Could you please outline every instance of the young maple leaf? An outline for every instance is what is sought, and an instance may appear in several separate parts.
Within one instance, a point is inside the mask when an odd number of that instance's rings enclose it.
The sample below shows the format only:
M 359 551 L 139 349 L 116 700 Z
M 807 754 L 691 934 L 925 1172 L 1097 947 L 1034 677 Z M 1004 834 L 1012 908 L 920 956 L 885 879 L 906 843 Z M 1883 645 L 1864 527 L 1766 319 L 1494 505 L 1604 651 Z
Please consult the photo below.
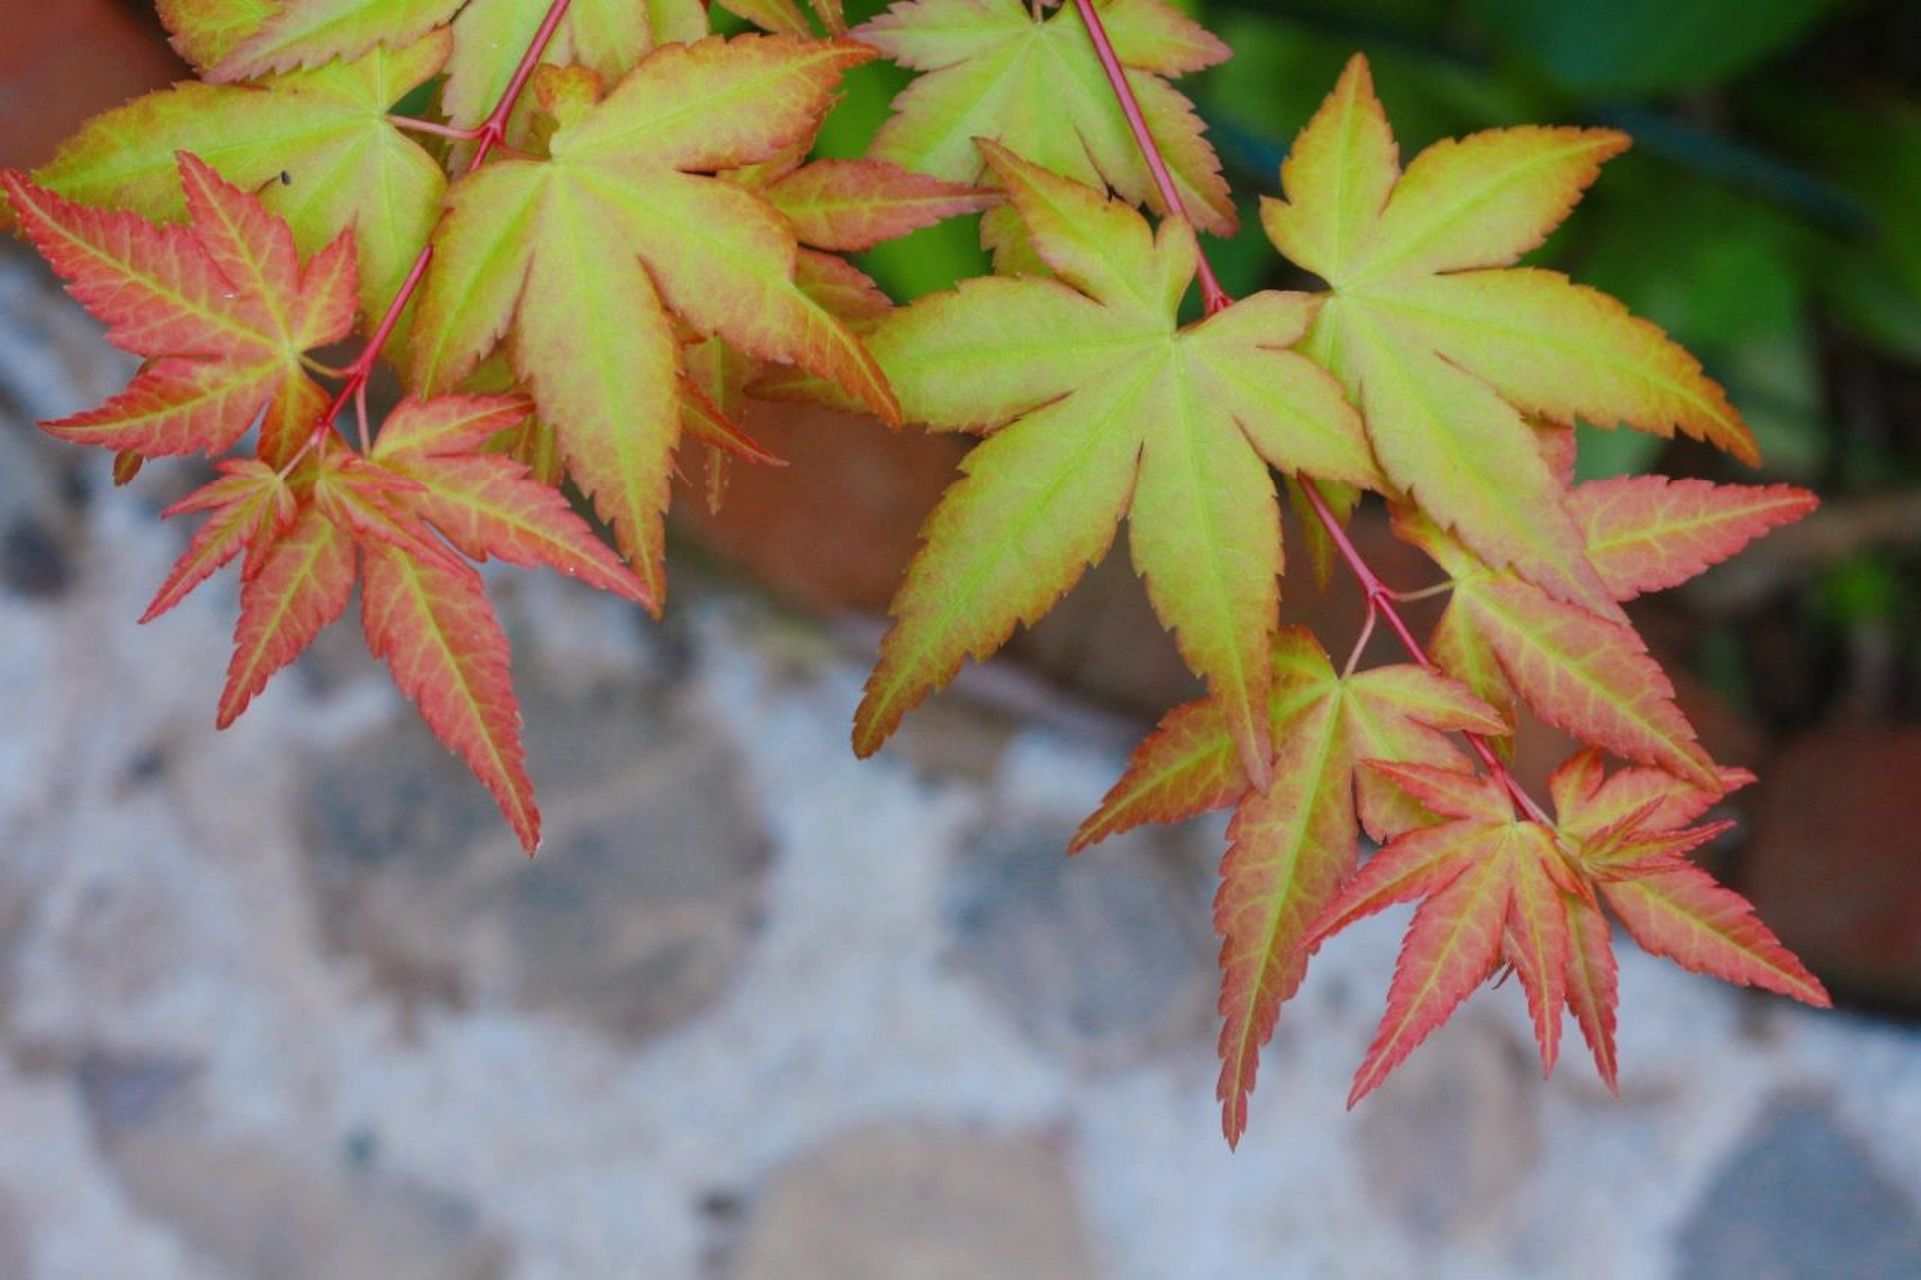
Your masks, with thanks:
M 447 180 L 438 161 L 388 120 L 392 105 L 439 73 L 452 45 L 444 30 L 404 49 L 378 49 L 355 61 L 279 76 L 259 85 L 184 83 L 134 100 L 88 121 L 33 177 L 41 186 L 85 205 L 134 212 L 156 221 L 180 218 L 187 208 L 175 156 L 182 151 L 206 157 L 226 180 L 259 194 L 268 211 L 286 219 L 302 252 L 314 255 L 350 229 L 357 249 L 361 309 L 372 318 L 384 312 L 427 240 L 441 209 Z M 231 31 L 253 29 L 237 17 L 233 27 L 195 27 L 191 15 L 221 16 L 215 3 L 184 0 L 169 9 L 176 32 L 195 31 L 220 48 Z
M 259 552 L 289 530 L 298 513 L 298 501 L 286 477 L 259 460 L 229 460 L 218 463 L 221 476 L 173 504 L 163 514 L 169 518 L 190 513 L 208 513 L 208 519 L 196 533 L 140 620 L 148 623 L 179 604 L 191 591 L 235 558 L 247 553 L 251 565 L 243 572 L 251 577 Z
M 1460 758 L 1441 730 L 1501 728 L 1499 720 L 1452 682 L 1415 667 L 1388 667 L 1345 678 L 1337 675 L 1320 646 L 1307 633 L 1289 628 L 1276 646 L 1273 731 L 1277 754 L 1271 787 L 1246 791 L 1232 819 L 1213 920 L 1222 939 L 1219 1054 L 1223 1065 L 1217 1087 L 1227 1139 L 1234 1146 L 1245 1131 L 1260 1051 L 1272 1035 L 1281 1005 L 1296 992 L 1307 970 L 1307 929 L 1333 900 L 1354 868 L 1361 822 L 1371 810 L 1378 822 L 1394 823 L 1395 808 L 1420 801 L 1355 769 L 1356 760 L 1386 751 L 1453 764 Z
M 50 433 L 74 442 L 149 456 L 224 452 L 261 419 L 263 456 L 284 457 L 324 417 L 329 397 L 307 374 L 302 358 L 308 350 L 342 338 L 351 330 L 355 309 L 354 247 L 348 232 L 302 268 L 289 228 L 250 195 L 224 182 L 198 157 L 182 152 L 177 160 L 191 222 L 156 226 L 129 213 L 95 209 L 63 199 L 12 170 L 0 178 L 28 238 L 87 310 L 106 325 L 110 343 L 148 360 L 129 387 L 100 408 L 43 425 Z
M 208 81 L 247 80 L 272 73 L 319 66 L 335 59 L 353 59 L 381 45 L 396 49 L 411 45 L 449 21 L 466 0 L 281 0 L 280 4 L 205 71 Z
M 1288 199 L 1263 203 L 1266 230 L 1282 252 L 1331 286 L 1307 347 L 1355 393 L 1386 476 L 1490 564 L 1511 568 L 1555 598 L 1612 617 L 1615 602 L 1585 555 L 1580 532 L 1565 508 L 1564 486 L 1537 453 L 1524 415 L 1671 434 L 1677 429 L 1756 462 L 1754 439 L 1724 395 L 1686 352 L 1610 298 L 1550 271 L 1512 267 L 1563 220 L 1607 159 L 1629 145 L 1626 136 L 1607 130 L 1529 127 L 1488 131 L 1431 147 L 1400 172 L 1396 146 L 1364 60 L 1357 55 L 1294 146 L 1281 174 Z
M 550 160 L 498 160 L 455 185 L 418 315 L 421 334 L 413 366 L 415 385 L 430 393 L 452 389 L 507 335 L 512 365 L 555 430 L 570 472 L 607 520 L 654 601 L 665 599 L 663 513 L 682 419 L 682 365 L 675 321 L 760 358 L 793 363 L 837 382 L 884 418 L 898 420 L 898 408 L 884 377 L 857 337 L 795 286 L 797 247 L 790 225 L 758 195 L 708 175 L 765 160 L 813 134 L 842 72 L 873 55 L 850 44 L 747 36 L 660 48 L 596 105 L 577 104 L 552 135 Z
M 541 58 L 545 65 L 581 65 L 613 84 L 630 72 L 650 52 L 663 44 L 696 42 L 709 34 L 707 14 L 701 0 L 574 0 Z M 453 25 L 454 46 L 442 105 L 453 124 L 476 126 L 493 110 L 552 6 L 550 0 L 470 0 Z
M 895 113 L 874 140 L 870 156 L 957 182 L 976 183 L 985 171 L 973 139 L 985 137 L 1041 166 L 1088 186 L 1110 187 L 1132 203 L 1168 213 L 1078 14 L 1070 4 L 1051 16 L 1038 17 L 1025 0 L 907 0 L 853 32 L 903 66 L 927 72 L 895 100 Z M 1192 105 L 1164 79 L 1203 70 L 1227 58 L 1227 46 L 1162 0 L 1100 0 L 1101 16 L 1190 217 L 1201 230 L 1227 236 L 1237 228 L 1236 213 L 1218 162 Z
M 1364 485 L 1375 483 L 1374 466 L 1352 412 L 1326 374 L 1285 347 L 1304 330 L 1312 307 L 1302 295 L 1263 292 L 1183 331 L 1175 314 L 1195 275 L 1198 249 L 1187 223 L 1169 219 L 1156 236 L 1135 210 L 983 141 L 983 150 L 1035 243 L 1060 279 L 980 279 L 893 313 L 869 340 L 912 418 L 940 430 L 991 429 L 931 518 L 893 610 L 895 620 L 856 716 L 854 743 L 860 755 L 873 754 L 914 704 L 952 678 L 966 657 L 985 658 L 1022 622 L 1034 622 L 1110 545 L 1122 515 L 1129 515 L 1132 553 L 1157 612 L 1222 705 L 1250 778 L 1266 782 L 1271 751 L 1266 709 L 1281 567 L 1281 533 L 1270 465 Z
M 1378 839 L 1441 821 L 1420 799 L 1373 770 L 1354 768 L 1361 759 L 1392 758 L 1459 770 L 1468 764 L 1447 733 L 1505 734 L 1510 729 L 1495 712 L 1447 677 L 1413 665 L 1388 666 L 1339 677 L 1318 642 L 1302 628 L 1286 627 L 1276 640 L 1268 708 L 1277 753 L 1274 782 L 1266 792 L 1251 789 L 1219 702 L 1209 699 L 1178 707 L 1135 752 L 1124 775 L 1073 838 L 1072 852 L 1146 822 L 1177 822 L 1238 802 L 1215 906 L 1215 924 L 1223 939 L 1219 1095 L 1228 1142 L 1236 1145 L 1245 1128 L 1261 1050 L 1272 1034 L 1280 1007 L 1298 988 L 1308 962 L 1307 933 L 1353 869 L 1361 827 Z
M 1603 779 L 1597 756 L 1579 756 L 1559 770 L 1551 786 L 1560 827 L 1609 908 L 1643 950 L 1673 959 L 1687 969 L 1740 985 L 1755 986 L 1825 1008 L 1831 1002 L 1824 988 L 1756 916 L 1750 904 L 1700 869 L 1676 859 L 1724 827 L 1686 829 L 1724 792 L 1752 778 L 1737 770 L 1724 777 L 1720 791 L 1704 791 L 1653 769 L 1629 769 Z M 1650 848 L 1669 855 L 1643 861 L 1640 855 Z M 1612 1056 L 1612 1047 L 1596 1047 L 1597 1061 Z
M 523 423 L 532 405 L 521 396 L 456 396 L 403 402 L 388 419 L 368 459 L 332 440 L 299 464 L 288 481 L 239 468 L 181 506 L 215 511 L 161 596 L 173 600 L 212 570 L 215 552 L 230 560 L 242 543 L 247 551 L 234 653 L 219 709 L 218 725 L 228 727 L 277 672 L 289 665 L 347 608 L 358 576 L 368 643 L 434 732 L 490 790 L 527 849 L 539 845 L 539 818 L 525 764 L 505 636 L 467 557 L 544 565 L 645 604 L 643 588 L 556 492 L 530 478 L 523 463 L 474 451 Z
M 1616 600 L 1628 601 L 1643 593 L 1675 587 L 1738 553 L 1752 540 L 1812 513 L 1819 501 L 1812 493 L 1789 485 L 1738 486 L 1650 475 L 1614 478 L 1578 486 L 1572 491 L 1568 505 L 1593 565 Z
M 1306 932 L 1310 949 L 1339 929 L 1401 901 L 1424 899 L 1411 922 L 1389 991 L 1387 1013 L 1355 1078 L 1349 1100 L 1350 1107 L 1373 1090 L 1506 959 L 1520 976 L 1535 1024 L 1545 1073 L 1556 1061 L 1570 941 L 1563 883 L 1570 876 L 1550 828 L 1516 818 L 1506 793 L 1489 778 L 1425 766 L 1369 761 L 1367 767 L 1388 777 L 1446 819 L 1399 835 L 1368 861 Z
M 1235 804 L 1250 788 L 1220 703 L 1203 698 L 1173 709 L 1133 752 L 1124 773 L 1073 836 L 1070 854 L 1145 824 L 1181 822 Z M 1343 735 L 1360 759 L 1389 759 L 1442 767 L 1468 767 L 1449 734 L 1461 731 L 1500 737 L 1513 732 L 1510 723 L 1459 683 L 1434 671 L 1406 663 L 1356 672 L 1337 680 Z M 1299 627 L 1283 627 L 1276 638 L 1268 708 L 1276 742 L 1282 740 L 1281 726 L 1298 716 L 1300 701 L 1325 695 L 1319 682 L 1301 679 L 1300 670 L 1325 667 L 1325 654 L 1309 633 Z M 1435 820 L 1435 815 L 1385 778 L 1363 770 L 1355 776 L 1360 821 L 1371 837 L 1380 841 Z
M 1712 789 L 1716 776 L 1673 698 L 1673 688 L 1624 617 L 1602 616 L 1555 599 L 1513 571 L 1497 571 L 1423 517 L 1398 511 L 1396 531 L 1428 553 L 1453 579 L 1453 597 L 1433 636 L 1434 657 L 1445 669 L 1495 706 L 1508 707 L 1516 690 L 1545 721 L 1633 761 L 1660 766 Z M 1748 542 L 1815 509 L 1814 495 L 1790 486 L 1731 486 L 1645 475 L 1576 486 L 1566 502 L 1588 557 L 1611 594 L 1620 601 L 1679 584 L 1738 552 Z
M 503 455 L 477 452 L 484 444 L 531 414 L 532 402 L 518 397 L 448 397 L 433 401 L 405 400 L 385 421 L 368 460 L 409 483 L 400 501 L 473 561 L 495 558 L 524 567 L 547 566 L 565 575 L 646 606 L 651 604 L 643 585 L 553 487 L 536 482 L 524 463 Z
M 1354 1083 L 1351 1104 L 1366 1096 L 1504 960 L 1522 980 L 1546 1072 L 1555 1064 L 1562 1007 L 1574 1012 L 1605 1082 L 1614 1088 L 1619 1067 L 1614 1038 L 1618 985 L 1605 903 L 1645 949 L 1702 973 L 1826 1006 L 1825 990 L 1754 915 L 1750 906 L 1685 859 L 1689 853 L 1729 829 L 1727 822 L 1687 827 L 1747 774 L 1725 770 L 1717 788 L 1701 788 L 1662 770 L 1638 767 L 1607 775 L 1600 753 L 1589 748 L 1566 762 L 1549 782 L 1558 813 L 1553 826 L 1516 818 L 1502 789 L 1490 779 L 1446 769 L 1369 760 L 1363 772 L 1378 771 L 1443 818 L 1395 837 L 1362 867 L 1306 931 L 1310 951 L 1339 930 L 1394 903 L 1421 899 L 1397 965 L 1386 1016 Z

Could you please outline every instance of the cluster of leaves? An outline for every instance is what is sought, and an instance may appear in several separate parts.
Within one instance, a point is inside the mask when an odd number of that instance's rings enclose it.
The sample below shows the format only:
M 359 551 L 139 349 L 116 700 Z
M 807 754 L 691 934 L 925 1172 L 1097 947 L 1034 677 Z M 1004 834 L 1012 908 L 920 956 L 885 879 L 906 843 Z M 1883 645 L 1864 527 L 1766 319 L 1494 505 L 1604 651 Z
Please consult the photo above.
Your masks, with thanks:
M 204 76 L 96 119 L 37 174 L 5 176 L 13 218 L 120 345 L 149 361 L 126 393 L 49 431 L 118 452 L 126 475 L 146 456 L 219 457 L 219 476 L 173 509 L 208 515 L 148 616 L 240 558 L 241 610 L 223 725 L 360 592 L 368 642 L 435 730 L 488 785 L 530 850 L 539 837 L 503 637 L 472 561 L 546 565 L 658 611 L 665 594 L 663 515 L 683 436 L 726 458 L 771 461 L 736 424 L 745 397 L 812 398 L 982 439 L 929 522 L 854 725 L 857 751 L 875 752 L 915 704 L 1047 611 L 1128 524 L 1132 562 L 1209 697 L 1170 713 L 1075 840 L 1077 849 L 1141 823 L 1234 809 L 1216 917 L 1223 944 L 1221 1101 L 1230 1142 L 1243 1133 L 1260 1050 L 1317 948 L 1350 922 L 1418 899 L 1381 1028 L 1354 1082 L 1361 1098 L 1483 981 L 1506 966 L 1519 976 L 1549 1069 L 1570 1009 L 1612 1085 L 1615 977 L 1607 909 L 1641 945 L 1696 970 L 1823 1004 L 1826 994 L 1741 902 L 1688 859 L 1725 828 L 1702 817 L 1748 776 L 1711 762 L 1620 605 L 1687 579 L 1813 506 L 1801 490 L 1643 477 L 1575 485 L 1573 423 L 1690 436 L 1757 462 L 1753 435 L 1697 360 L 1609 297 L 1518 261 L 1555 229 L 1627 138 L 1606 130 L 1517 127 L 1432 146 L 1403 167 L 1365 62 L 1356 58 L 1295 144 L 1261 219 L 1274 248 L 1327 289 L 1225 297 L 1196 236 L 1234 230 L 1235 210 L 1198 116 L 1169 80 L 1222 61 L 1228 49 L 1162 0 L 906 0 L 849 35 L 838 3 L 815 0 L 820 39 L 791 0 L 731 0 L 727 7 L 775 33 L 717 39 L 697 0 L 171 0 L 161 12 Z M 1317 567 L 1345 558 L 1410 653 L 1403 665 L 1339 669 L 1312 635 L 1280 624 L 1283 492 L 1305 517 Z M 900 309 L 841 255 L 972 212 L 997 271 Z M 1341 525 L 1367 492 L 1448 578 L 1452 598 L 1428 645 L 1415 637 Z M 880 53 L 919 72 L 865 159 L 807 162 L 842 73 Z M 1554 775 L 1550 816 L 1501 763 L 1524 709 L 1590 745 Z M 377 359 L 390 361 L 408 397 L 374 430 L 364 389 Z M 368 344 L 344 373 L 310 356 L 359 324 Z M 1207 314 L 1181 322 L 1198 276 Z M 224 457 L 256 427 L 251 457 Z M 352 406 L 359 438 L 333 427 Z

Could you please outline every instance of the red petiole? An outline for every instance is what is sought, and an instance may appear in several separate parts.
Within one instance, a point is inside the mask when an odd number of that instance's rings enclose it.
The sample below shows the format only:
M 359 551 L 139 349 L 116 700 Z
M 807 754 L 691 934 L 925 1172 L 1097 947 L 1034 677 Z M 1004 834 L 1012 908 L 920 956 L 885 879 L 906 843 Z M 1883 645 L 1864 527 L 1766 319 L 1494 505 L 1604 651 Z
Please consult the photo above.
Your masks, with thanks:
M 422 250 L 362 352 L 344 372 L 345 382 L 306 442 L 281 470 L 286 475 L 323 440 L 335 421 L 351 402 L 356 408 L 362 449 L 369 447 L 370 437 L 365 400 L 366 390 L 384 348 L 425 277 L 434 255 L 431 243 Z M 474 151 L 463 168 L 463 175 L 476 171 L 502 142 L 513 111 L 573 0 L 554 0 L 499 101 L 485 121 L 474 129 L 466 130 L 408 118 L 394 118 L 394 124 L 476 143 Z

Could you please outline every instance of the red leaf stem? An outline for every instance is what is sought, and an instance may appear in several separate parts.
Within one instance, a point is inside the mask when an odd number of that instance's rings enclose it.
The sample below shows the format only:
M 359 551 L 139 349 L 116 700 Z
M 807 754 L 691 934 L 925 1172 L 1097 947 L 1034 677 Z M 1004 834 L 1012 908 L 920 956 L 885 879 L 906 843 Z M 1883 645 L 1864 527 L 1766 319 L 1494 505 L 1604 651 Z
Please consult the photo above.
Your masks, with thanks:
M 1157 186 L 1171 212 L 1187 219 L 1185 206 L 1159 147 L 1152 135 L 1137 97 L 1126 76 L 1107 31 L 1091 0 L 1074 0 L 1093 43 L 1097 55 Z M 1199 258 L 1198 271 L 1206 312 L 1210 316 L 1225 309 L 1234 302 L 1221 285 L 1204 251 Z
M 1163 200 L 1172 213 L 1186 219 L 1186 208 L 1092 0 L 1073 0 Z M 1385 618 L 1415 662 L 1428 670 L 1438 669 L 1395 606 L 1396 596 L 1370 567 L 1312 482 L 1301 485 L 1316 516 L 1364 589 L 1370 616 Z M 1541 823 L 1552 825 L 1543 808 L 1522 787 L 1483 738 L 1470 732 L 1463 735 L 1487 768 L 1491 777 L 1505 789 L 1520 813 Z M 1223 290 L 1202 248 L 1199 272 L 1207 314 L 1211 315 L 1232 305 L 1233 299 Z
M 302 449 L 283 468 L 284 475 L 323 439 L 340 413 L 351 403 L 364 404 L 363 398 L 381 353 L 405 310 L 422 283 L 433 258 L 433 245 L 425 245 L 360 356 L 346 371 L 346 380 Z M 547 14 L 530 43 L 504 93 L 486 120 L 470 135 L 477 141 L 474 152 L 465 165 L 464 173 L 472 174 L 502 142 L 514 107 L 571 6 L 572 0 L 552 0 Z M 363 409 L 361 425 L 364 446 L 366 427 Z M 395 122 L 408 126 L 420 123 L 408 120 Z

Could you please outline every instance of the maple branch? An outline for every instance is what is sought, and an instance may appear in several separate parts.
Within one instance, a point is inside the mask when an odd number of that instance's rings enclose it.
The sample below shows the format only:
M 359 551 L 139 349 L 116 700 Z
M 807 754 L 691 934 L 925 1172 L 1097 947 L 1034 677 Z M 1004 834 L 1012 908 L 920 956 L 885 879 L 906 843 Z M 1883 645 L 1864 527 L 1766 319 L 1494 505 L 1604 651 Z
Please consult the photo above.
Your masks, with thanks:
M 365 393 L 382 352 L 429 269 L 434 251 L 431 241 L 424 246 L 361 354 L 345 372 L 346 381 L 306 442 L 281 470 L 287 475 L 325 436 L 340 413 L 351 403 L 358 407 L 363 450 L 369 442 L 365 410 Z M 454 130 L 449 136 L 470 137 L 478 142 L 463 169 L 463 176 L 473 173 L 504 139 L 508 122 L 521 94 L 571 6 L 572 0 L 552 0 L 545 19 L 537 30 L 499 101 L 484 122 L 470 133 Z M 428 124 L 409 118 L 396 118 L 394 122 L 404 127 Z M 441 126 L 433 126 L 429 132 L 444 132 Z
M 1188 218 L 1184 201 L 1148 124 L 1093 0 L 1073 0 L 1162 199 L 1172 215 Z M 1301 486 L 1316 517 L 1365 591 L 1368 614 L 1361 641 L 1363 646 L 1378 621 L 1384 619 L 1417 664 L 1431 671 L 1440 670 L 1394 604 L 1400 595 L 1386 586 L 1365 560 L 1314 483 L 1308 480 Z M 1463 734 L 1492 777 L 1509 795 L 1518 812 L 1546 825 L 1553 825 L 1542 808 L 1521 786 L 1485 739 L 1473 733 Z M 1198 269 L 1207 314 L 1212 315 L 1232 305 L 1233 300 L 1221 286 L 1202 247 Z

